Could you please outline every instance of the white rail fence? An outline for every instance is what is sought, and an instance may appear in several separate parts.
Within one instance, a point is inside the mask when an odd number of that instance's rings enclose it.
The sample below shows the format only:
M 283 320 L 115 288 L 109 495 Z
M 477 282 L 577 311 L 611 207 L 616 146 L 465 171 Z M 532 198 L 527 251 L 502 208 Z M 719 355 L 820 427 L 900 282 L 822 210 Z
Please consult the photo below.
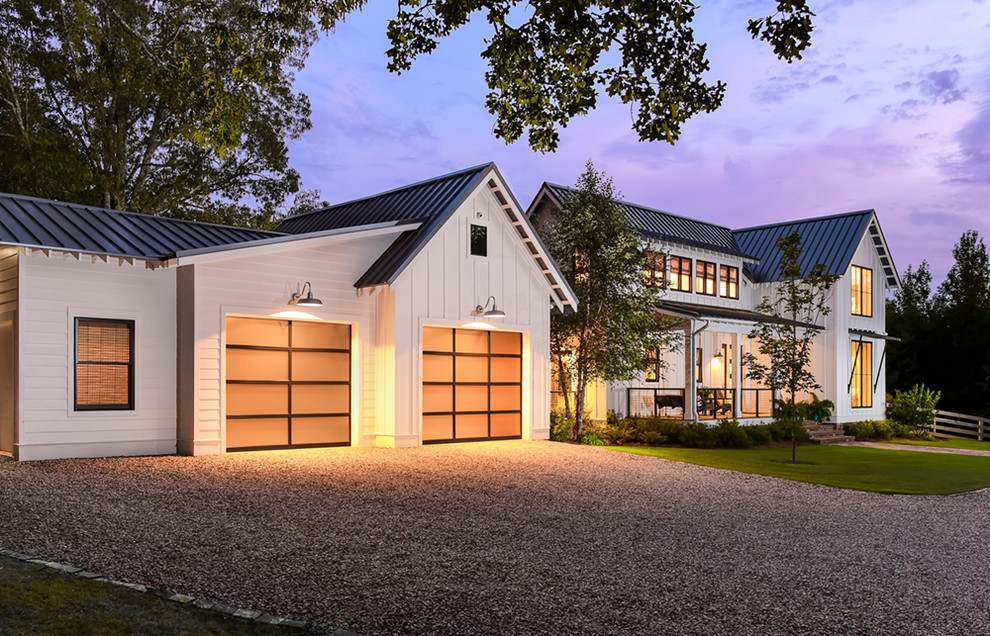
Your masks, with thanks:
M 990 418 L 986 418 L 938 410 L 933 425 L 933 436 L 941 438 L 987 441 L 990 436 Z

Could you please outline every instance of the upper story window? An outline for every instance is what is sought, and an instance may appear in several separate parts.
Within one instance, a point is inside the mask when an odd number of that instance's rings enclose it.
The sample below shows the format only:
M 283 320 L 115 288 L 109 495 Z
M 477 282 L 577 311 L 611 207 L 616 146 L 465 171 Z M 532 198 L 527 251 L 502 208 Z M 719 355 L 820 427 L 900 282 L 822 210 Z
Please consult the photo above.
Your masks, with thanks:
M 134 384 L 134 322 L 129 320 L 115 320 L 84 318 L 75 318 L 76 342 L 75 381 L 75 410 L 133 410 Z
M 692 262 L 691 258 L 674 257 L 670 257 L 670 263 L 671 269 L 669 285 L 670 289 L 689 292 L 691 291 L 691 268 Z
M 698 260 L 696 265 L 695 292 L 699 294 L 714 296 L 716 292 L 716 267 L 715 263 Z
M 722 265 L 720 268 L 719 291 L 719 295 L 726 298 L 739 299 L 738 282 L 738 277 L 739 271 L 737 267 Z
M 470 229 L 470 255 L 487 256 L 487 226 L 471 224 Z
M 646 251 L 645 256 L 644 269 L 643 276 L 645 285 L 651 287 L 663 287 L 665 283 L 665 259 L 663 254 L 650 251 Z
M 852 315 L 868 317 L 872 317 L 873 302 L 872 283 L 872 269 L 856 266 L 851 266 L 851 311 Z

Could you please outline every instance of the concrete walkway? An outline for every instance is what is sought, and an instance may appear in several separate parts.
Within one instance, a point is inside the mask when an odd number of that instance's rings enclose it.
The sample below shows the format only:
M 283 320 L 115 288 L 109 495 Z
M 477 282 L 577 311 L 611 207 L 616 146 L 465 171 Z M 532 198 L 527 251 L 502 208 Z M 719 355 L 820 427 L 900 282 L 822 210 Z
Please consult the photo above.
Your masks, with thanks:
M 990 456 L 990 451 L 953 448 L 938 447 L 918 445 L 883 443 L 860 441 L 847 444 L 849 446 L 858 446 L 890 450 L 914 451 L 925 452 L 957 454 L 983 456 Z

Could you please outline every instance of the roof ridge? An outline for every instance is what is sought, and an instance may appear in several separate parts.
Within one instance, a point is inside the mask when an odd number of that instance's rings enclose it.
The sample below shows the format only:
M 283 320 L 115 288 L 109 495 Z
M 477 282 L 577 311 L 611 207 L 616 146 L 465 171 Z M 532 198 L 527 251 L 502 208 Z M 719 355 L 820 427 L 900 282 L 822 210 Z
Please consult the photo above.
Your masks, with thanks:
M 449 178 L 458 175 L 475 171 L 479 171 L 484 168 L 494 165 L 494 161 L 489 162 L 458 170 L 442 175 L 426 179 L 413 183 L 400 186 L 377 193 L 349 200 L 313 210 L 285 217 L 282 221 L 301 218 L 318 213 L 326 212 L 339 207 L 373 199 L 404 190 Z
M 641 204 L 635 203 L 621 199 L 616 199 L 616 201 L 622 204 L 638 208 L 646 211 L 658 213 L 692 222 L 732 231 L 728 226 L 721 225 L 681 214 L 675 213 Z M 544 182 L 547 186 L 561 188 L 571 191 L 575 190 L 568 186 L 564 186 L 548 182 Z
M 120 210 L 72 202 L 18 194 L 0 192 L 0 198 L 22 199 L 49 204 L 60 204 L 75 212 L 74 207 L 83 208 L 89 211 L 93 211 L 109 213 L 148 219 L 157 219 L 180 223 L 214 227 L 279 235 L 285 234 L 271 230 L 263 230 L 232 225 L 184 219 L 126 210 Z
M 872 208 L 849 212 L 832 214 L 802 219 L 771 223 L 730 230 L 734 233 L 753 231 L 789 225 L 797 225 L 822 221 L 837 218 L 848 217 L 865 214 L 875 214 L 875 209 Z

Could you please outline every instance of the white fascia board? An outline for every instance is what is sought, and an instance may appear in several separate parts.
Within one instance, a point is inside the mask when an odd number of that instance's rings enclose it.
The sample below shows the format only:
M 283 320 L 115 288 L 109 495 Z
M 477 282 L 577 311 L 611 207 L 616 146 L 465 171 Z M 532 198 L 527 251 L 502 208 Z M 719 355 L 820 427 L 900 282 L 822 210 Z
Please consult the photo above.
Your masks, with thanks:
M 206 263 L 234 258 L 259 255 L 288 250 L 318 246 L 383 235 L 397 234 L 418 228 L 420 223 L 385 222 L 381 223 L 328 230 L 303 234 L 280 236 L 235 244 L 177 252 L 174 257 L 166 261 L 166 265 L 175 266 Z

